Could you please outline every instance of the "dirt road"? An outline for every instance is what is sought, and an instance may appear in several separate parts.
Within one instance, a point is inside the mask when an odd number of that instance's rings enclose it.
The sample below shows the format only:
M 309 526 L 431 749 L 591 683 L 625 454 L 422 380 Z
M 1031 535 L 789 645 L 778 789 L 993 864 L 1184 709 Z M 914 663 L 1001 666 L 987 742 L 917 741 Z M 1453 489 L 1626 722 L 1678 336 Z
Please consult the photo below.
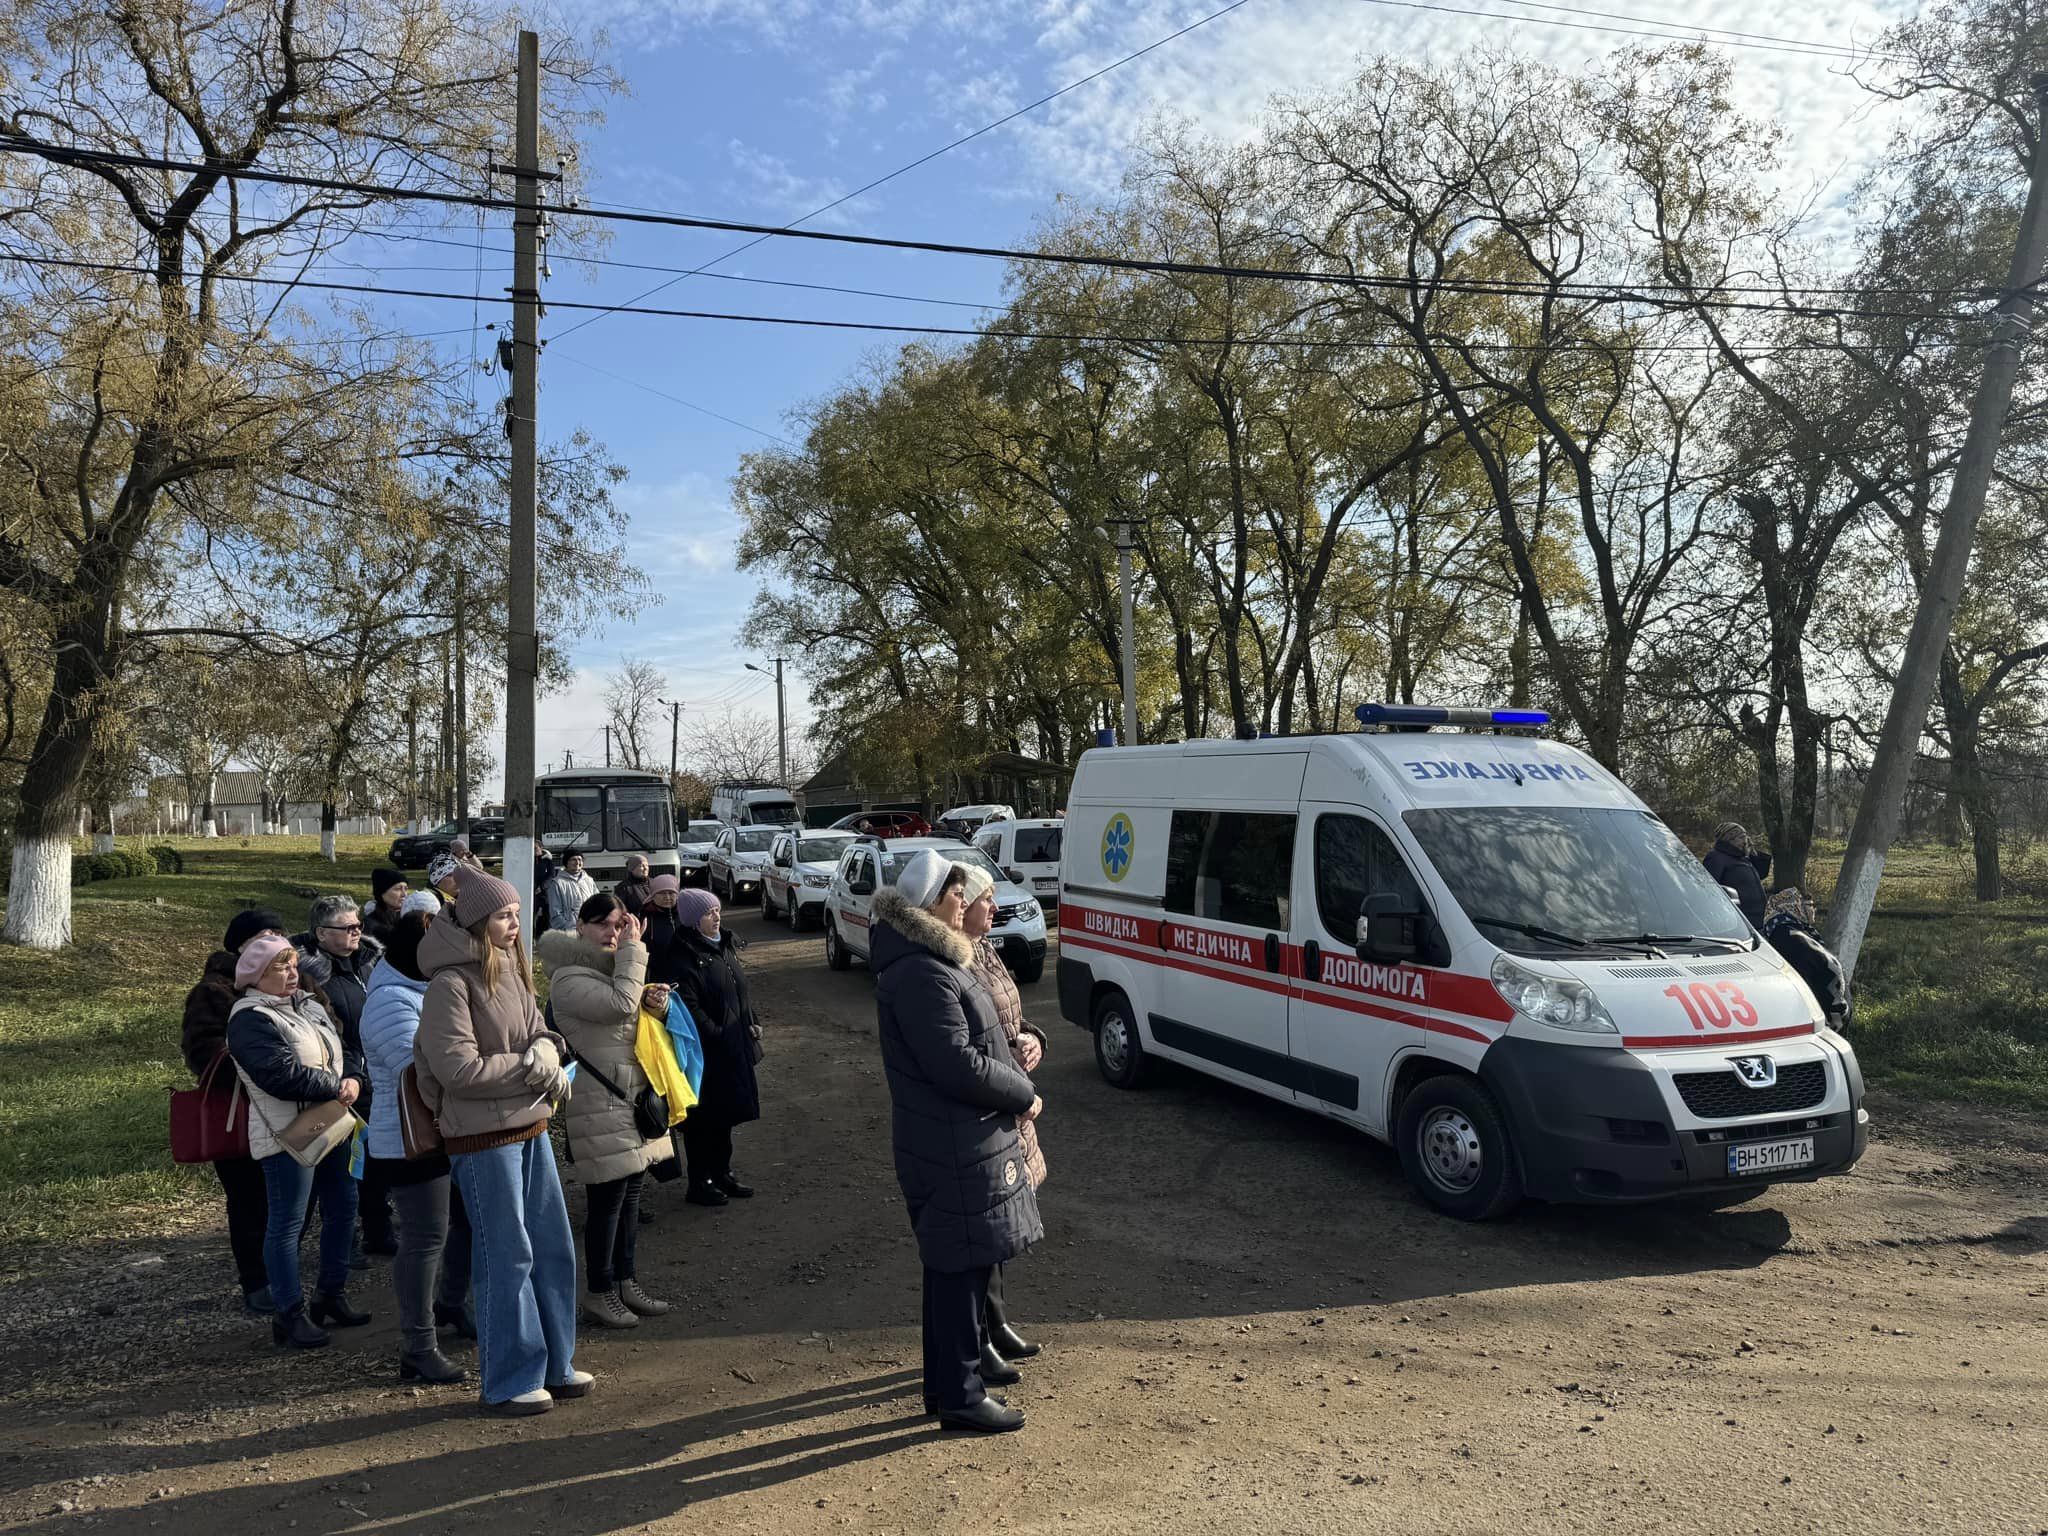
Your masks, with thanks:
M 1858 1174 L 1721 1214 L 1532 1208 L 1479 1228 L 1438 1219 L 1410 1197 L 1390 1152 L 1351 1133 L 1235 1089 L 1170 1069 L 1137 1095 L 1101 1083 L 1084 1034 L 1058 1020 L 1049 975 L 1027 998 L 1054 1041 L 1044 1068 L 1047 1245 L 1011 1269 L 1012 1309 L 1049 1348 L 1011 1395 L 1031 1416 L 1024 1434 L 988 1440 L 939 1435 L 918 1412 L 917 1265 L 891 1175 L 868 976 L 826 972 L 815 935 L 798 940 L 742 916 L 771 1051 L 761 1070 L 768 1118 L 739 1132 L 739 1166 L 762 1195 L 716 1213 L 685 1207 L 666 1186 L 641 1240 L 643 1282 L 679 1310 L 628 1335 L 586 1335 L 577 1361 L 599 1375 L 595 1395 L 519 1425 L 480 1419 L 471 1390 L 401 1388 L 385 1265 L 357 1280 L 377 1322 L 316 1355 L 283 1358 L 234 1306 L 223 1238 L 205 1228 L 150 1246 L 12 1256 L 0 1281 L 0 1527 L 242 1536 L 335 1533 L 707 1531 L 1641 1531 L 2048 1532 L 2048 1132 L 1875 1105 L 1879 1141 Z

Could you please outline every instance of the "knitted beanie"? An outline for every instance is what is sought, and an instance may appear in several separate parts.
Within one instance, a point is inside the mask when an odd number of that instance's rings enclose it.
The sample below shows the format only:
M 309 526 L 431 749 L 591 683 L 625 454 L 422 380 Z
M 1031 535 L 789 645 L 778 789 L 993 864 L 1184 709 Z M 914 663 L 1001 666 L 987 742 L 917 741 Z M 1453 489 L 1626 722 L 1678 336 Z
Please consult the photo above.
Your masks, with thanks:
M 896 889 L 910 905 L 921 909 L 928 907 L 938 899 L 955 865 L 936 850 L 926 849 L 915 854 L 903 868 L 896 882 Z
M 238 989 L 245 991 L 253 987 L 280 954 L 293 951 L 293 947 L 289 940 L 279 935 L 265 934 L 253 940 L 238 958 L 235 974 L 235 983 Z
M 696 929 L 707 914 L 722 910 L 722 904 L 719 898 L 707 889 L 693 888 L 680 892 L 675 910 L 678 919 L 688 928 Z
M 964 861 L 958 865 L 966 879 L 963 891 L 963 902 L 970 905 L 995 889 L 995 879 L 979 866 Z
M 406 877 L 402 872 L 387 868 L 374 869 L 371 879 L 373 894 L 373 902 L 380 901 L 393 886 L 407 883 Z
M 285 923 L 280 915 L 268 909 L 254 908 L 239 913 L 228 923 L 221 946 L 230 953 L 239 953 L 249 941 L 267 930 L 274 930 L 281 934 L 285 931 Z
M 679 878 L 673 873 L 664 873 L 653 877 L 649 883 L 649 897 L 666 893 L 680 893 L 681 888 Z
M 453 905 L 455 920 L 467 929 L 505 907 L 518 904 L 520 899 L 517 889 L 508 882 L 490 874 L 477 865 L 457 864 L 454 871 L 457 889 Z
M 438 913 L 442 904 L 440 897 L 434 890 L 429 888 L 410 891 L 401 904 L 400 910 L 401 916 L 421 911 L 431 917 Z

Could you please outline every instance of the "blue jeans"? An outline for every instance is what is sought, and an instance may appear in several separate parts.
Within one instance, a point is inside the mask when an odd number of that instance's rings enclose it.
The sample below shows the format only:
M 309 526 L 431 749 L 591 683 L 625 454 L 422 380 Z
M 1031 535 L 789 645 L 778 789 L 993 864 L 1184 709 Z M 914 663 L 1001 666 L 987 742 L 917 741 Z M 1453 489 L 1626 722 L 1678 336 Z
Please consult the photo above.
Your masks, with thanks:
M 472 1286 L 476 1309 L 483 1400 L 497 1403 L 570 1378 L 573 1368 L 577 1268 L 573 1236 L 550 1143 L 545 1134 L 510 1146 L 450 1156 L 455 1179 L 474 1231 Z
M 298 1255 L 309 1199 L 317 1194 L 321 1224 L 318 1293 L 341 1293 L 347 1282 L 357 1204 L 357 1182 L 349 1175 L 350 1143 L 345 1140 L 314 1167 L 303 1166 L 283 1151 L 261 1159 L 268 1200 L 263 1259 L 271 1292 L 280 1315 L 304 1304 Z

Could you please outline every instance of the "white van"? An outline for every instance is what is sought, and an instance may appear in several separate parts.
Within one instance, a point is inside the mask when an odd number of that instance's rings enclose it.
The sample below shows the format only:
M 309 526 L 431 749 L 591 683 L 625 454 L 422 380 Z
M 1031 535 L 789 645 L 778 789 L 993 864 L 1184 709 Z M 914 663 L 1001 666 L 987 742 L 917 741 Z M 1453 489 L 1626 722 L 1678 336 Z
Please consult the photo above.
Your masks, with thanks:
M 714 787 L 710 808 L 712 817 L 728 827 L 755 825 L 783 827 L 801 822 L 801 814 L 797 800 L 787 788 L 758 781 L 724 781 Z
M 1155 1054 L 1356 1126 L 1394 1145 L 1415 1188 L 1440 1210 L 1473 1220 L 1502 1213 L 1524 1195 L 1563 1201 L 1632 1201 L 1684 1194 L 1708 1204 L 1736 1204 L 1771 1185 L 1848 1171 L 1868 1145 L 1863 1083 L 1854 1054 L 1789 967 L 1760 939 L 1680 840 L 1611 774 L 1571 746 L 1490 729 L 1543 724 L 1536 712 L 1361 705 L 1361 723 L 1402 728 L 1343 735 L 1095 749 L 1081 756 L 1068 808 L 1057 981 L 1063 1016 L 1094 1031 L 1099 1069 L 1112 1085 L 1134 1087 Z M 1486 731 L 1427 735 L 1430 724 L 1488 727 Z
M 974 844 L 1018 884 L 1031 891 L 1042 905 L 1057 906 L 1065 822 L 1052 818 L 1029 818 L 988 823 L 974 839 Z

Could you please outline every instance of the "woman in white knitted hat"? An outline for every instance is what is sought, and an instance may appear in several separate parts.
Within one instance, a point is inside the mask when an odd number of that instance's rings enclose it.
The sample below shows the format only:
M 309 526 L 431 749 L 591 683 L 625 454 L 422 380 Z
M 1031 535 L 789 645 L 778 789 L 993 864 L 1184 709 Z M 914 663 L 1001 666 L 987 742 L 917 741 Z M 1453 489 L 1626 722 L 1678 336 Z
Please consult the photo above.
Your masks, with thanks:
M 894 885 L 874 899 L 869 963 L 876 979 L 880 1043 L 892 1100 L 892 1140 L 896 1170 L 924 1268 L 924 1388 L 926 1409 L 948 1429 L 989 1432 L 1021 1429 L 1025 1415 L 990 1395 L 982 1372 L 986 1297 L 992 1269 L 1038 1242 L 1043 1231 L 1017 1128 L 1042 1108 L 1032 1083 L 1011 1052 L 992 998 L 973 972 L 973 948 L 960 928 L 966 872 L 929 849 L 911 858 Z

